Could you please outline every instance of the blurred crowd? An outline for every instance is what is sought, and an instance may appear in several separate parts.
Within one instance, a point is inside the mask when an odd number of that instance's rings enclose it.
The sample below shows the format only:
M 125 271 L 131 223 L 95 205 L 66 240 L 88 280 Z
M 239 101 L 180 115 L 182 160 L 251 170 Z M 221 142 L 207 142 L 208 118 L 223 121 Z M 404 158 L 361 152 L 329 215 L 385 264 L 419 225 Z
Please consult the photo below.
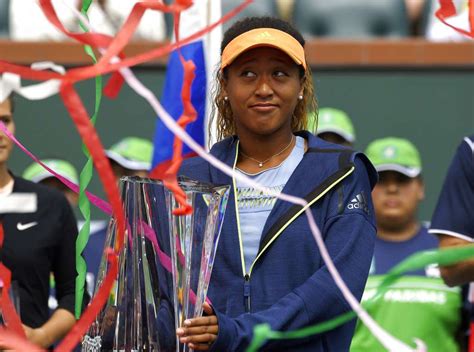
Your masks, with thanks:
M 253 2 L 234 18 L 223 26 L 225 30 L 230 24 L 243 17 L 267 15 L 284 19 L 290 22 L 307 38 L 317 37 L 358 39 L 423 37 L 433 41 L 463 41 L 465 37 L 443 24 L 434 15 L 439 6 L 439 0 L 314 0 L 259 0 Z M 54 28 L 44 16 L 36 0 L 0 0 L 0 37 L 18 41 L 55 41 L 66 40 L 65 36 Z M 98 0 L 92 2 L 88 15 L 96 31 L 111 35 L 115 34 L 123 24 L 137 0 L 122 0 L 113 2 L 109 0 Z M 133 38 L 134 40 L 161 41 L 171 38 L 172 30 L 172 16 L 156 11 L 147 11 L 144 16 Z M 82 0 L 53 0 L 58 16 L 68 30 L 79 31 L 73 10 L 81 10 Z M 468 29 L 468 17 L 467 0 L 453 0 L 459 14 L 449 19 L 451 24 L 464 29 Z M 222 0 L 222 13 L 227 13 L 240 3 L 235 0 Z M 164 0 L 166 4 L 172 0 Z

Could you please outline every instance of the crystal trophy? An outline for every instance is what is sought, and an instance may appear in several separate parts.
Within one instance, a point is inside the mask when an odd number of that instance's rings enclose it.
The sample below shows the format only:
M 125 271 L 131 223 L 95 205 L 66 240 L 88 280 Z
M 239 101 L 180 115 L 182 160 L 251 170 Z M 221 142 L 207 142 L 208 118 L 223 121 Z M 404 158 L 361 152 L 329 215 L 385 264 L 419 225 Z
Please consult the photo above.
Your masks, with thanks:
M 178 181 L 193 209 L 192 214 L 183 216 L 174 215 L 173 211 L 177 206 L 173 196 L 164 186 L 162 181 L 136 177 L 121 177 L 120 182 L 120 189 L 126 220 L 125 242 L 118 256 L 118 274 L 106 303 L 89 329 L 82 342 L 82 352 L 107 351 L 145 351 L 173 352 L 184 348 L 178 344 L 175 331 L 185 318 L 202 315 L 202 306 L 206 296 L 215 253 L 227 202 L 230 187 L 203 184 L 180 176 Z M 114 248 L 117 235 L 116 221 L 113 217 L 109 223 L 104 247 Z M 100 287 L 107 273 L 108 265 L 105 254 L 103 255 L 98 274 L 95 291 Z
M 186 202 L 192 206 L 193 210 L 191 214 L 178 216 L 173 214 L 179 205 L 172 193 L 165 189 L 169 223 L 171 224 L 169 232 L 170 238 L 173 282 L 173 294 L 175 321 L 175 328 L 181 327 L 186 319 L 201 316 L 203 312 L 203 305 L 205 301 L 220 233 L 223 222 L 230 186 L 215 186 L 194 181 L 188 179 L 180 178 L 179 183 L 186 195 Z M 177 338 L 176 351 L 189 351 L 187 345 L 181 344 Z

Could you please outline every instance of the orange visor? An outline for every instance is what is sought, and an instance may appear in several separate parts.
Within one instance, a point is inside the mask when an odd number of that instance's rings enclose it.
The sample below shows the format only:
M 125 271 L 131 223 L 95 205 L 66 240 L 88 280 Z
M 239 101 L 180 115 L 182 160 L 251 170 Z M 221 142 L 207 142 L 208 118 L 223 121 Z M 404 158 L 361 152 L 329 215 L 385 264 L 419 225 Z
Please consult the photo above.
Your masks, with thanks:
M 277 29 L 271 28 L 258 28 L 244 33 L 236 37 L 227 45 L 223 51 L 221 59 L 221 69 L 223 69 L 231 64 L 243 52 L 253 48 L 265 46 L 276 48 L 286 53 L 296 64 L 301 65 L 306 69 L 306 64 L 303 46 L 292 36 L 287 33 Z

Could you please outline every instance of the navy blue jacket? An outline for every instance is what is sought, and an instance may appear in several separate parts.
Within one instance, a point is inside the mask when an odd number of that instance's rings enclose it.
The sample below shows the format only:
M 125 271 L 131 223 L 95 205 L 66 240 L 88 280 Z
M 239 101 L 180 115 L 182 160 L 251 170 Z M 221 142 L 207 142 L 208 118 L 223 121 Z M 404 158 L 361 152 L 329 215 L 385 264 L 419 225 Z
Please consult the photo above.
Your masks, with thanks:
M 74 314 L 76 270 L 75 259 L 75 244 L 77 236 L 76 220 L 72 210 L 65 197 L 57 189 L 34 183 L 19 177 L 14 176 L 13 194 L 34 194 L 37 199 L 37 211 L 30 213 L 10 213 L 0 214 L 0 220 L 3 224 L 5 233 L 4 245 L 0 250 L 0 260 L 11 270 L 12 282 L 18 283 L 19 295 L 19 306 L 22 323 L 33 328 L 41 327 L 49 318 L 48 301 L 50 286 L 50 274 L 54 272 L 56 295 L 59 308 L 65 309 Z M 84 304 L 88 304 L 88 296 L 84 299 Z M 22 229 L 20 225 L 28 225 Z
M 211 346 L 211 351 L 244 351 L 252 340 L 254 327 L 258 324 L 267 323 L 275 330 L 284 331 L 293 330 L 319 323 L 351 310 L 329 273 L 311 233 L 302 207 L 279 200 L 275 204 L 264 227 L 258 255 L 248 274 L 243 272 L 237 226 L 234 193 L 232 189 L 229 199 L 208 293 L 218 318 L 219 330 L 217 341 Z M 366 281 L 371 261 L 376 233 L 374 215 L 370 194 L 377 179 L 376 171 L 364 155 L 324 141 L 305 131 L 297 133 L 308 141 L 308 150 L 283 189 L 283 193 L 305 198 L 309 203 L 330 255 L 344 280 L 354 295 L 360 300 Z M 261 350 L 282 351 L 348 351 L 355 326 L 355 320 L 328 332 L 301 340 L 281 341 L 268 341 Z M 184 161 L 180 173 L 196 180 L 218 184 L 232 184 L 232 179 L 198 157 Z M 211 154 L 232 167 L 236 159 L 238 139 L 232 136 L 212 146 Z

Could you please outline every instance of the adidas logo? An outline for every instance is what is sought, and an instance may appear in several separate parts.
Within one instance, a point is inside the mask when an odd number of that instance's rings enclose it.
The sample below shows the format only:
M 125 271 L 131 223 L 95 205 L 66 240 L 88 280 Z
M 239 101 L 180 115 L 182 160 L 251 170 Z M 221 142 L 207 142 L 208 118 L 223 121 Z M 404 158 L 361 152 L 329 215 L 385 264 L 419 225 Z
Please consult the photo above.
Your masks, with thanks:
M 367 199 L 364 192 L 362 191 L 353 198 L 347 206 L 347 209 L 351 210 L 354 209 L 360 209 L 364 211 L 369 215 L 369 211 L 367 203 Z

